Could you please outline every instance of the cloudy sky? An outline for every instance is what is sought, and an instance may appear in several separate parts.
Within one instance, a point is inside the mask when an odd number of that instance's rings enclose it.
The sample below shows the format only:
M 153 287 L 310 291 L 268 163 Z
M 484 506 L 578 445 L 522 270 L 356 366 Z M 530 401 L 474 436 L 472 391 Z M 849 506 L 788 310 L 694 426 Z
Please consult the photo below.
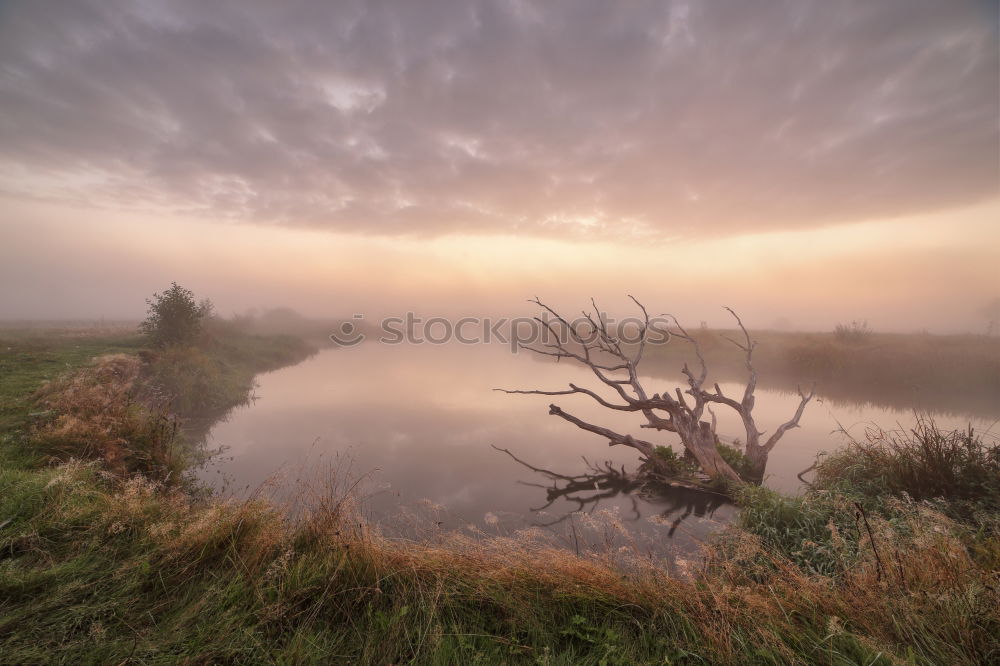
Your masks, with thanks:
M 174 279 L 214 298 L 225 311 L 284 303 L 311 314 L 406 308 L 512 310 L 535 292 L 569 302 L 590 294 L 620 299 L 630 291 L 659 306 L 711 319 L 721 303 L 736 305 L 762 327 L 781 317 L 805 327 L 823 327 L 845 318 L 866 317 L 885 328 L 975 328 L 976 309 L 1000 292 L 1000 114 L 998 12 L 996 0 L 597 1 L 454 0 L 230 2 L 26 0 L 0 3 L 0 318 L 137 316 L 147 293 Z

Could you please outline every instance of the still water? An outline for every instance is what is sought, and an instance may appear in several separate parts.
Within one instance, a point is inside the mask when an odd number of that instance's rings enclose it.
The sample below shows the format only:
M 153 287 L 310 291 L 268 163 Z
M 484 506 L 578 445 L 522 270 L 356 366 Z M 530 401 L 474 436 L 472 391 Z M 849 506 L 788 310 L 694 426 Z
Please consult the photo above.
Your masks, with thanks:
M 326 349 L 303 363 L 259 376 L 255 400 L 212 428 L 206 442 L 221 451 L 198 474 L 220 493 L 239 497 L 261 492 L 284 502 L 289 496 L 321 492 L 324 486 L 346 487 L 356 481 L 364 498 L 363 513 L 387 532 L 403 535 L 419 528 L 471 528 L 504 535 L 529 526 L 542 526 L 571 547 L 623 538 L 607 525 L 624 525 L 635 545 L 652 552 L 685 551 L 735 515 L 735 508 L 715 495 L 682 489 L 651 489 L 632 482 L 639 458 L 633 449 L 607 446 L 607 441 L 548 414 L 550 401 L 588 421 L 669 445 L 675 435 L 638 429 L 637 415 L 608 411 L 584 396 L 521 396 L 495 392 L 495 387 L 561 390 L 570 382 L 596 389 L 591 371 L 572 364 L 539 361 L 524 353 L 513 355 L 504 346 L 420 345 L 390 346 L 372 343 L 350 348 Z M 795 475 L 811 465 L 819 451 L 831 451 L 845 442 L 835 431 L 841 426 L 859 438 L 872 423 L 888 428 L 912 425 L 915 415 L 871 406 L 834 406 L 819 399 L 808 405 L 799 429 L 790 431 L 771 454 L 766 485 L 791 492 L 802 484 Z M 791 416 L 797 403 L 796 395 L 758 389 L 755 412 L 759 428 L 770 430 Z M 718 407 L 720 436 L 741 436 L 739 419 Z M 938 425 L 949 428 L 967 426 L 968 419 L 940 415 Z M 672 388 L 666 380 L 647 378 L 644 383 L 650 393 Z M 739 395 L 739 384 L 721 384 L 727 395 Z

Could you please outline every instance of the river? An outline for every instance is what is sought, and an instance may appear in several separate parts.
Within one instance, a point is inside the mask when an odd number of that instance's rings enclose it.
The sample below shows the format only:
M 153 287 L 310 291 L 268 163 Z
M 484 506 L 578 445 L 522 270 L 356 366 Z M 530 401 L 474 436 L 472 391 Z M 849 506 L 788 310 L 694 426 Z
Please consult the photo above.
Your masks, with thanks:
M 259 376 L 254 400 L 215 425 L 207 436 L 207 446 L 221 450 L 197 474 L 220 494 L 241 497 L 261 493 L 292 506 L 357 484 L 363 515 L 389 533 L 404 535 L 438 529 L 469 529 L 503 534 L 538 525 L 569 546 L 626 538 L 651 552 L 686 551 L 735 515 L 737 509 L 718 496 L 683 489 L 651 490 L 631 482 L 638 463 L 637 451 L 607 445 L 606 441 L 547 414 L 550 401 L 587 420 L 653 441 L 671 443 L 672 434 L 639 430 L 637 415 L 608 411 L 584 396 L 522 396 L 494 392 L 495 387 L 561 389 L 569 382 L 595 387 L 590 370 L 568 363 L 541 362 L 525 353 L 513 355 L 501 345 L 387 345 L 367 343 L 355 347 L 326 349 L 302 363 Z M 798 429 L 790 431 L 771 454 L 766 485 L 784 491 L 795 491 L 802 485 L 796 474 L 813 464 L 817 453 L 843 445 L 844 437 L 834 432 L 842 426 L 855 436 L 863 436 L 865 426 L 905 427 L 914 423 L 915 414 L 864 405 L 834 405 L 819 398 L 808 406 Z M 758 388 L 755 412 L 759 428 L 770 430 L 792 415 L 798 396 Z M 718 408 L 720 435 L 741 436 L 739 419 Z M 944 415 L 936 417 L 940 427 L 966 427 L 968 419 Z M 670 388 L 663 379 L 645 379 L 651 393 Z M 729 395 L 738 395 L 743 387 L 729 383 L 721 386 Z M 623 526 L 629 537 L 614 531 Z

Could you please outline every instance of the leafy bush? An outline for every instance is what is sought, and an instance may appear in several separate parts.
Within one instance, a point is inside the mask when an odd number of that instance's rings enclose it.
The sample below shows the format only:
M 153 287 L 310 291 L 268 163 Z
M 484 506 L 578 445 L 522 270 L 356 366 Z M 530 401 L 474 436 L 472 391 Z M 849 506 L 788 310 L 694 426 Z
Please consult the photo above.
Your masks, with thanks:
M 682 455 L 678 455 L 670 446 L 657 446 L 654 450 L 658 471 L 669 476 L 680 478 L 690 477 L 700 470 L 697 463 Z M 717 441 L 716 448 L 722 458 L 739 474 L 741 478 L 748 479 L 750 467 L 748 459 L 738 447 L 725 444 Z
M 657 446 L 654 451 L 660 470 L 665 474 L 678 477 L 684 477 L 689 476 L 697 470 L 697 466 L 683 457 L 677 454 L 671 447 L 665 446 Z
M 751 472 L 751 467 L 748 459 L 743 452 L 736 446 L 729 445 L 721 442 L 716 442 L 716 449 L 720 455 L 741 478 L 745 480 L 750 480 Z M 737 440 L 736 444 L 740 443 Z
M 200 304 L 195 301 L 193 293 L 173 282 L 171 287 L 162 294 L 154 293 L 153 298 L 146 301 L 149 307 L 147 317 L 139 326 L 141 332 L 148 336 L 154 346 L 162 348 L 172 346 L 192 344 L 198 339 L 203 319 L 212 315 L 213 307 L 209 299 L 203 299 Z
M 249 387 L 240 381 L 234 380 L 225 373 L 220 363 L 198 348 L 173 346 L 164 350 L 144 369 L 149 385 L 157 392 L 156 401 L 168 407 L 171 412 L 187 416 L 203 414 L 244 402 Z

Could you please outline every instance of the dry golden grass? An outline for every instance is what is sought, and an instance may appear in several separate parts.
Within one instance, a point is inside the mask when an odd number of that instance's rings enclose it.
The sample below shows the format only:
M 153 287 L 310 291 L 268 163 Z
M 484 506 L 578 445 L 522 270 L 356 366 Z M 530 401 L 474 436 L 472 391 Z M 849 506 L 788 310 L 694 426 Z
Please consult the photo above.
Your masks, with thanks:
M 44 409 L 32 431 L 34 443 L 58 460 L 73 456 L 102 459 L 110 471 L 122 476 L 139 470 L 156 478 L 162 478 L 178 467 L 175 439 L 177 432 L 176 422 L 163 413 L 154 411 L 139 400 L 141 363 L 137 357 L 123 354 L 101 356 L 89 366 L 47 382 L 36 393 L 36 404 Z

